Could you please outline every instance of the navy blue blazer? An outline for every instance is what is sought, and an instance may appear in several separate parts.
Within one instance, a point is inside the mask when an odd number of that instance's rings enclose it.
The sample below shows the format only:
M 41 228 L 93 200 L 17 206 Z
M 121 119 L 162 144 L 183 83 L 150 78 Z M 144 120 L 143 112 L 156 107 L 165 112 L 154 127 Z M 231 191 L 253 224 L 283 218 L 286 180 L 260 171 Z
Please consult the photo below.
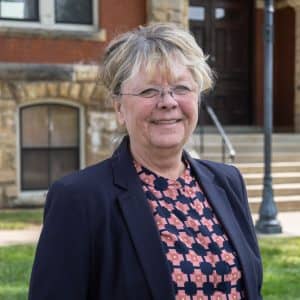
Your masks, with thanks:
M 128 139 L 126 137 L 110 159 L 65 177 L 55 182 L 49 190 L 45 207 L 44 224 L 38 244 L 30 282 L 29 300 L 151 300 L 174 300 L 171 277 L 156 225 L 133 164 L 128 145 Z M 188 154 L 184 153 L 185 157 L 189 162 L 193 171 L 237 251 L 242 266 L 247 298 L 253 300 L 261 299 L 260 292 L 262 281 L 262 269 L 260 255 L 247 200 L 246 190 L 239 171 L 234 167 L 218 163 L 192 159 Z

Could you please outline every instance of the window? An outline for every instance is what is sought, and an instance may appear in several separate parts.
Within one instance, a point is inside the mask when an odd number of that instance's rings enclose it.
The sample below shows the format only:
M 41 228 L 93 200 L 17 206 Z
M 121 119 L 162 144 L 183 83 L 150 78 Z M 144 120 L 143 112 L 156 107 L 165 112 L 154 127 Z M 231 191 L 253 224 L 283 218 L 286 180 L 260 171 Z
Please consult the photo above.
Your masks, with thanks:
M 23 107 L 20 111 L 20 127 L 21 187 L 21 191 L 34 190 L 46 190 L 53 181 L 66 174 L 76 170 L 79 168 L 79 109 L 71 106 L 56 104 L 43 104 Z
M 0 13 L 1 19 L 14 20 L 35 21 L 39 21 L 38 6 L 38 0 L 33 0 L 29 2 L 30 1 L 22 0 L 0 0 Z
M 205 8 L 200 6 L 189 6 L 189 20 L 205 21 Z
M 97 28 L 97 0 L 0 0 L 0 25 L 2 24 L 15 27 L 17 26 L 41 28 L 48 29 L 59 29 L 82 30 L 89 30 Z
M 55 0 L 55 22 L 60 23 L 64 23 L 87 24 L 91 24 L 93 23 L 92 14 L 92 1 L 90 0 Z

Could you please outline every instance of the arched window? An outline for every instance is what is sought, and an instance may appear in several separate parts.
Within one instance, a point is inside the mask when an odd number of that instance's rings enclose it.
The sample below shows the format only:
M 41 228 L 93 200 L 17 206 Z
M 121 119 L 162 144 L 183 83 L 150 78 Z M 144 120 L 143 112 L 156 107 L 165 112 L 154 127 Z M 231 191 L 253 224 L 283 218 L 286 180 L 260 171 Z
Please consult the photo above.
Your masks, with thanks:
M 79 109 L 72 106 L 57 104 L 41 104 L 23 107 L 20 111 L 20 145 L 21 175 L 21 191 L 34 190 L 46 190 L 52 182 L 62 176 L 79 168 L 80 149 L 79 120 Z

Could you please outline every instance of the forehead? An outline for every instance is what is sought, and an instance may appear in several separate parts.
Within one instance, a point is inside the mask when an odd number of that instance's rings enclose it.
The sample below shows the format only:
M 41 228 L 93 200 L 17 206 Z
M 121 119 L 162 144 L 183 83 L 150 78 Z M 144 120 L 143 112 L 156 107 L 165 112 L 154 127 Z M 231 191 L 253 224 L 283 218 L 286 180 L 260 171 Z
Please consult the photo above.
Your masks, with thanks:
M 132 75 L 127 81 L 134 85 L 140 85 L 141 83 L 148 84 L 155 84 L 172 83 L 180 81 L 186 81 L 191 83 L 195 83 L 191 73 L 187 67 L 184 64 L 177 60 L 176 60 L 171 64 L 166 63 L 163 61 L 159 61 L 155 62 L 151 61 L 147 61 L 146 63 L 142 63 L 140 66 Z

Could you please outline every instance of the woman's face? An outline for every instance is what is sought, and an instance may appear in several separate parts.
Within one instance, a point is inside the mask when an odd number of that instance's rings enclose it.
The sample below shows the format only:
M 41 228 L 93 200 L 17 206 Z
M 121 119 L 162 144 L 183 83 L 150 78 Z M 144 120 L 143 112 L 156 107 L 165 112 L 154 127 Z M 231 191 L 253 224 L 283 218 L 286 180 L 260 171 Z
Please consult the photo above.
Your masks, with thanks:
M 170 71 L 171 76 L 167 76 L 161 72 L 158 66 L 156 76 L 148 76 L 142 68 L 137 74 L 126 81 L 122 85 L 121 94 L 120 99 L 115 101 L 115 106 L 118 122 L 126 128 L 130 138 L 131 148 L 140 151 L 145 151 L 146 154 L 154 150 L 174 149 L 180 151 L 187 140 L 192 133 L 196 126 L 198 115 L 198 90 L 197 85 L 190 72 L 186 67 L 175 60 Z M 158 95 L 150 98 L 142 97 L 152 95 L 153 90 L 159 90 L 164 89 L 164 95 Z M 167 92 L 172 88 L 176 87 L 173 94 L 174 98 Z M 139 96 L 127 95 L 124 94 L 135 94 Z

